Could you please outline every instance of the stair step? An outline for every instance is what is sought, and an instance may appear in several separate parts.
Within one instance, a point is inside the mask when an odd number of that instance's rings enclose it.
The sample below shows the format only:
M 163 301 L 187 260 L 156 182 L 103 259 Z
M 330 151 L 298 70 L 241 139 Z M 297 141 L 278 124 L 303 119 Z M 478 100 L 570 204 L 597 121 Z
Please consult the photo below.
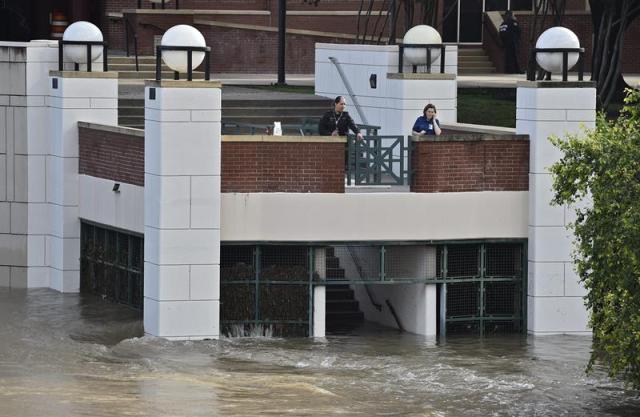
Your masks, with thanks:
M 326 278 L 337 279 L 345 278 L 345 272 L 343 268 L 326 268 Z
M 345 289 L 338 289 L 332 288 L 335 286 L 328 286 L 326 290 L 326 301 L 342 300 L 349 299 L 353 299 L 354 294 L 353 290 L 349 288 Z
M 112 64 L 135 63 L 135 56 L 118 56 L 110 55 L 108 59 L 109 64 L 114 63 Z M 155 64 L 156 60 L 155 56 L 138 56 L 138 62 L 148 64 Z
M 143 71 L 135 72 L 123 71 L 125 72 L 119 72 L 118 78 L 123 79 L 155 79 L 156 74 L 155 71 Z M 174 73 L 170 71 L 163 71 L 162 74 L 163 79 L 172 79 Z M 204 79 L 204 72 L 193 72 L 193 79 Z M 188 75 L 184 74 L 180 74 L 180 79 L 186 79 Z
M 357 300 L 349 299 L 345 299 L 343 300 L 330 300 L 326 301 L 326 305 L 327 311 L 336 312 L 346 312 L 359 311 L 359 303 Z
M 364 314 L 360 311 L 336 312 L 328 312 L 327 310 L 326 317 L 326 324 L 335 323 L 351 323 L 356 322 L 360 323 L 360 322 L 364 321 Z

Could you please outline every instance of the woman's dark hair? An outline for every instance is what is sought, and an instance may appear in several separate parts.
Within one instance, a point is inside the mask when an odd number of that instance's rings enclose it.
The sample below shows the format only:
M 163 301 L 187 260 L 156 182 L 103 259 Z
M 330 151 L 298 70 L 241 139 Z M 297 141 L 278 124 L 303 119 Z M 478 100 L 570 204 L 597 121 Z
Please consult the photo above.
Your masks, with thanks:
M 341 100 L 344 97 L 342 96 L 337 96 L 334 100 L 334 104 L 338 104 Z
M 426 105 L 423 110 L 423 116 L 426 117 L 426 114 L 427 110 L 431 108 L 432 109 L 437 113 L 436 106 L 430 103 Z

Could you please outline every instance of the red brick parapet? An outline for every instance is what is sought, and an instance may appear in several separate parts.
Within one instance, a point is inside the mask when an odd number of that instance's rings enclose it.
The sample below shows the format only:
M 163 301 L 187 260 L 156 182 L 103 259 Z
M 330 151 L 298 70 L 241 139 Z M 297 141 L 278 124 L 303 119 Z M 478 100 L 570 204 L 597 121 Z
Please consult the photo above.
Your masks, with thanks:
M 109 126 L 89 123 L 79 122 L 79 173 L 92 176 L 140 186 L 144 186 L 144 130 L 114 126 Z
M 341 137 L 260 136 L 254 135 L 248 136 L 222 136 L 222 193 L 234 192 L 249 193 L 253 192 L 328 193 L 344 193 L 345 181 L 344 159 L 345 155 L 345 138 Z
M 527 135 L 454 134 L 450 135 L 413 137 L 412 170 L 411 191 L 424 193 L 441 192 L 506 191 L 528 191 L 529 155 L 529 140 Z

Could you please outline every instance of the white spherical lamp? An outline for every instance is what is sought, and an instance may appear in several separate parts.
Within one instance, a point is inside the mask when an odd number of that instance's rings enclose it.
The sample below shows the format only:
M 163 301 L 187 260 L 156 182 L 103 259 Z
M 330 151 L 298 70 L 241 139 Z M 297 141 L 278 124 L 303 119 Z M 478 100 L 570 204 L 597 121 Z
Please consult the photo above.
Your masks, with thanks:
M 177 25 L 166 31 L 162 38 L 161 43 L 162 46 L 199 47 L 205 47 L 206 43 L 204 37 L 198 30 L 191 26 L 187 25 Z M 188 72 L 187 51 L 180 51 L 162 50 L 162 58 L 165 64 L 174 71 L 182 73 Z M 191 68 L 192 70 L 198 67 L 204 59 L 206 53 L 199 51 L 194 51 L 192 54 L 192 63 Z
M 427 25 L 417 25 L 407 31 L 403 39 L 403 44 L 418 44 L 422 45 L 429 44 L 442 44 L 442 38 L 436 29 Z M 426 49 L 420 48 L 404 48 L 404 61 L 411 65 L 425 65 L 427 61 L 427 53 Z M 431 64 L 440 57 L 440 48 L 431 48 Z
M 103 42 L 103 35 L 99 28 L 90 22 L 82 21 L 74 23 L 67 27 L 63 34 L 63 41 Z M 87 64 L 87 49 L 86 45 L 64 45 L 64 54 L 66 59 L 77 64 Z M 103 46 L 94 44 L 91 48 L 91 60 L 95 61 L 103 54 Z
M 570 48 L 575 49 L 580 48 L 580 43 L 578 38 L 575 33 L 565 27 L 557 26 L 548 29 L 541 34 L 536 43 L 536 48 Z M 562 72 L 563 53 L 559 52 L 538 52 L 536 55 L 536 60 L 539 66 L 545 70 L 552 73 L 557 73 Z M 575 52 L 568 53 L 567 71 L 571 69 L 577 62 L 579 58 L 579 53 Z

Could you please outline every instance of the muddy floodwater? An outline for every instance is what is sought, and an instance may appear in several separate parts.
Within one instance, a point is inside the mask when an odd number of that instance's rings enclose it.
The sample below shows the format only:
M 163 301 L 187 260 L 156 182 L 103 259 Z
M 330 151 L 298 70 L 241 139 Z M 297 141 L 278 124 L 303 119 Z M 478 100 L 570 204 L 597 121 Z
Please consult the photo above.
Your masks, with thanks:
M 623 384 L 609 380 L 601 368 L 589 375 L 583 374 L 590 350 L 590 337 L 551 336 L 534 338 L 513 336 L 485 338 L 461 337 L 438 341 L 372 326 L 366 327 L 351 335 L 327 337 L 323 340 L 301 339 L 225 339 L 197 342 L 172 342 L 144 336 L 140 315 L 124 307 L 87 296 L 63 295 L 47 290 L 0 290 L 0 416 L 255 416 L 259 415 L 436 416 L 640 416 L 640 400 L 636 392 L 625 390 Z

